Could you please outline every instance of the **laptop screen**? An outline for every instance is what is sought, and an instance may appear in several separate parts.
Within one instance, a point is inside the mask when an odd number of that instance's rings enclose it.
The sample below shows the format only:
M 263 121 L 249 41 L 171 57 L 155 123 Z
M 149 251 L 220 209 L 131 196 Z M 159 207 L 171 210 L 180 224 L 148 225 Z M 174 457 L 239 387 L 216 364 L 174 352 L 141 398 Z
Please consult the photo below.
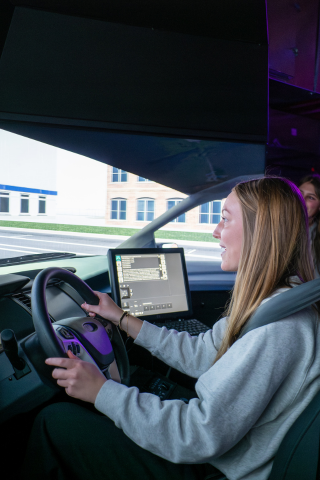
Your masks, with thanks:
M 160 322 L 168 318 L 181 318 L 192 314 L 191 301 L 183 248 L 165 249 L 156 249 L 116 249 L 108 251 L 110 277 L 113 299 L 123 310 L 128 312 L 132 315 L 156 322 Z

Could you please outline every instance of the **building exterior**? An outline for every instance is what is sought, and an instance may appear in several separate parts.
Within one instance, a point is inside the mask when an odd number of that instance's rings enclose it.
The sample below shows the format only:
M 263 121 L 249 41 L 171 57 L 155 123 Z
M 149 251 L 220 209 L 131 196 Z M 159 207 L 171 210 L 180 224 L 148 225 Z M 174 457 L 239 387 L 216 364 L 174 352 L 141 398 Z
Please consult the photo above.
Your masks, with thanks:
M 106 224 L 110 226 L 120 226 L 136 228 L 141 228 L 154 219 L 187 197 L 185 194 L 135 175 L 112 166 L 108 166 L 107 175 L 107 195 Z M 220 221 L 221 211 L 221 201 L 213 201 L 195 208 L 177 218 L 164 227 L 167 230 L 173 230 L 211 232 L 215 226 Z
M 47 215 L 55 215 L 57 198 L 56 152 L 52 147 L 42 143 L 33 141 L 25 137 L 19 136 L 0 129 L 1 174 L 0 179 L 0 214 L 2 218 L 9 216 L 32 216 L 39 217 Z
M 87 223 L 96 224 L 100 226 L 104 225 L 106 213 L 107 168 L 105 164 L 89 158 L 76 154 L 72 152 L 57 148 L 57 187 L 58 192 L 57 205 L 57 217 L 59 217 L 59 222 L 63 222 Z
M 21 136 L 0 129 L 0 159 L 1 163 L 0 182 L 0 219 L 56 223 L 86 224 L 104 226 L 141 228 L 154 219 L 186 198 L 185 194 L 109 165 Z M 167 230 L 211 232 L 216 224 L 220 221 L 221 201 L 213 201 L 195 208 L 175 219 L 163 228 Z
M 107 166 L 95 160 L 8 132 L 0 129 L 0 159 L 1 163 L 0 178 L 0 219 L 5 220 L 58 223 L 93 224 L 104 225 L 106 213 L 105 209 L 107 181 Z

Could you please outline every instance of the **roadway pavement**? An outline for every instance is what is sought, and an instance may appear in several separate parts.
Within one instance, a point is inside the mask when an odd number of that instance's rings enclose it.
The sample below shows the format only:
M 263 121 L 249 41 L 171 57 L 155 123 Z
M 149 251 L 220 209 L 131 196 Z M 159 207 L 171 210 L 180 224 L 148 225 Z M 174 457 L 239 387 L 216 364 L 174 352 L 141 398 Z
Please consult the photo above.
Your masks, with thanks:
M 80 255 L 106 255 L 109 248 L 114 248 L 121 244 L 127 237 L 121 236 L 90 234 L 63 232 L 2 227 L 0 230 L 0 259 L 16 257 L 25 255 L 54 252 L 68 252 Z M 185 249 L 185 255 L 187 260 L 202 261 L 221 261 L 221 250 L 218 244 L 206 242 L 199 242 L 183 241 L 177 240 L 176 243 Z M 157 243 L 173 243 L 175 240 L 157 239 Z

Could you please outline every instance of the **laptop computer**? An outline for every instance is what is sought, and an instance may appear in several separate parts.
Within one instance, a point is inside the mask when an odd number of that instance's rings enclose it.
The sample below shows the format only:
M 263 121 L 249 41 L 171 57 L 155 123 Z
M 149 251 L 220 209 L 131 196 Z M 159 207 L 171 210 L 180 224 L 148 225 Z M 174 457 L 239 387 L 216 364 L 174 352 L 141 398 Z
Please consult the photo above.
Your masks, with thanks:
M 210 329 L 206 325 L 192 318 L 192 305 L 183 248 L 168 248 L 124 249 L 118 248 L 108 250 L 109 273 L 113 299 L 123 310 L 128 312 L 132 315 L 160 326 L 181 331 L 187 331 L 192 335 L 197 335 Z

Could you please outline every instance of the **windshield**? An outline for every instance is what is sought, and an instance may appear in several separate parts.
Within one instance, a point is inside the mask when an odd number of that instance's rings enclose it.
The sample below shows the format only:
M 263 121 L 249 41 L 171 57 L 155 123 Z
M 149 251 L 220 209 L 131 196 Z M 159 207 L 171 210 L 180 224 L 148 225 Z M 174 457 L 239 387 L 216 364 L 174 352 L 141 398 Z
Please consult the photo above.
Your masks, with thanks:
M 121 169 L 111 164 L 105 164 L 86 157 L 5 131 L 0 129 L 0 153 L 2 161 L 0 193 L 0 268 L 10 266 L 10 271 L 23 271 L 23 265 L 41 261 L 70 263 L 70 259 L 86 256 L 105 256 L 109 248 L 115 248 L 154 219 L 186 198 L 185 194 Z M 220 220 L 222 199 L 204 204 L 180 215 L 155 233 L 155 238 L 158 245 L 166 247 L 178 246 L 184 248 L 187 262 L 201 261 L 217 263 L 221 261 L 219 244 L 212 236 L 212 231 Z

